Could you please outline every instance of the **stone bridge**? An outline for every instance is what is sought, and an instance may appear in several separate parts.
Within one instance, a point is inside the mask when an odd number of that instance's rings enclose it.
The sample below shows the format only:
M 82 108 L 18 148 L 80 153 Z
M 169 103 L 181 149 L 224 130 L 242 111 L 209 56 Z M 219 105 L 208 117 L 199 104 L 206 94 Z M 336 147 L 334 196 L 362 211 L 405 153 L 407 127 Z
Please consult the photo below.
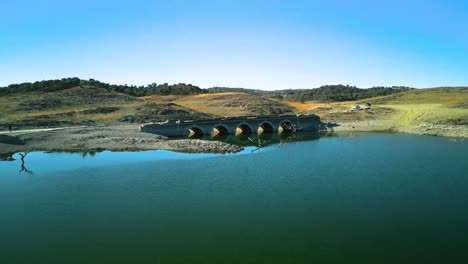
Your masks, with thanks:
M 316 131 L 320 129 L 322 125 L 319 116 L 311 114 L 309 115 L 295 115 L 248 117 L 233 117 L 214 119 L 208 119 L 176 121 L 145 124 L 140 127 L 140 131 L 163 135 L 169 137 L 193 137 L 207 135 L 215 136 L 231 134 L 238 135 L 247 135 L 255 133 L 259 134 L 266 133 L 290 133 L 296 131 Z

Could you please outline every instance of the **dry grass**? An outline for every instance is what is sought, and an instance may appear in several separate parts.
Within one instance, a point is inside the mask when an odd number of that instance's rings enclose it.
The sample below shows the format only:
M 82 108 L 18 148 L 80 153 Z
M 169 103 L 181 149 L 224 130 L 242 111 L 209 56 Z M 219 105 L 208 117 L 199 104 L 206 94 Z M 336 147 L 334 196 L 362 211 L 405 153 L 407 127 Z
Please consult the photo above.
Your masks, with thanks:
M 404 132 L 417 133 L 421 126 L 425 126 L 433 124 L 450 124 L 454 120 L 464 120 L 468 119 L 468 88 L 435 88 L 433 89 L 424 89 L 414 90 L 392 95 L 356 101 L 344 102 L 337 102 L 325 104 L 319 104 L 312 102 L 307 102 L 306 105 L 314 105 L 315 107 L 304 109 L 306 111 L 317 114 L 325 121 L 332 122 L 336 122 L 353 123 L 353 126 L 363 125 L 362 129 L 371 129 L 376 128 L 388 130 L 396 130 Z M 353 104 L 357 103 L 362 105 L 365 102 L 373 103 L 370 110 L 353 111 L 350 110 Z
M 392 118 L 394 127 L 403 130 L 423 124 L 443 123 L 451 119 L 462 118 L 468 116 L 468 88 L 434 88 L 432 89 L 426 89 L 414 90 L 395 95 L 379 98 L 375 98 L 370 101 L 395 110 L 395 114 Z
M 114 117 L 118 117 L 126 113 L 134 113 L 136 108 L 144 105 L 144 102 L 136 102 L 123 105 L 115 104 L 97 105 L 99 104 L 90 105 L 82 106 L 84 107 L 74 108 L 69 107 L 58 109 L 52 109 L 32 112 L 28 111 L 23 112 L 21 111 L 16 111 L 8 116 L 11 120 L 12 119 L 35 118 L 43 116 L 58 116 L 63 115 L 65 116 L 70 113 L 74 113 L 71 117 L 71 121 L 80 120 L 109 120 Z M 115 107 L 120 109 L 113 113 L 102 114 L 98 113 L 94 113 L 86 114 L 81 112 L 95 109 L 102 106 L 109 107 Z
M 93 121 L 98 122 L 103 121 L 116 120 L 123 116 L 126 112 L 135 112 L 135 108 L 145 104 L 142 100 L 132 98 L 126 95 L 111 92 L 101 89 L 88 89 L 77 87 L 68 90 L 48 93 L 24 93 L 0 97 L 0 124 L 20 124 L 27 119 L 30 124 L 34 124 L 34 120 L 54 123 L 53 121 L 78 123 L 82 121 Z M 119 109 L 111 113 L 105 113 L 93 112 L 94 108 L 113 107 Z M 47 104 L 50 102 L 57 102 L 54 104 Z
M 287 113 L 306 114 L 311 113 L 319 115 L 325 122 L 364 122 L 369 126 L 377 124 L 379 128 L 394 129 L 402 131 L 408 131 L 422 124 L 448 123 L 452 120 L 463 120 L 468 119 L 468 88 L 435 88 L 414 90 L 392 95 L 356 101 L 326 103 L 310 101 L 304 103 L 285 101 L 248 94 L 233 92 L 195 95 L 191 96 L 149 96 L 121 104 L 116 104 L 108 99 L 103 102 L 98 101 L 88 104 L 78 105 L 65 105 L 58 109 L 41 109 L 30 111 L 22 109 L 21 103 L 33 100 L 39 96 L 33 93 L 0 97 L 0 123 L 6 123 L 26 119 L 39 119 L 78 122 L 86 121 L 105 122 L 118 122 L 117 120 L 125 116 L 137 114 L 147 104 L 163 104 L 172 103 L 198 112 L 220 117 L 229 116 L 248 116 L 266 114 L 282 114 Z M 82 111 L 91 110 L 99 107 L 119 107 L 117 111 L 109 113 L 81 113 Z M 372 105 L 371 110 L 351 111 L 351 106 L 356 103 L 362 104 L 369 101 Z M 114 94 L 114 98 L 120 98 Z
M 468 109 L 445 107 L 440 104 L 408 104 L 400 105 L 390 104 L 386 106 L 397 111 L 393 117 L 393 121 L 392 126 L 401 130 L 408 129 L 414 126 L 417 126 L 422 124 L 426 124 L 443 123 L 451 119 L 456 119 L 466 117 L 468 116 Z
M 396 130 L 404 132 L 417 133 L 421 133 L 421 127 L 430 126 L 433 124 L 443 125 L 445 124 L 450 126 L 455 123 L 462 123 L 468 121 L 468 88 L 436 88 L 432 89 L 422 89 L 414 90 L 392 95 L 372 98 L 358 101 L 323 103 L 311 101 L 303 103 L 293 102 L 284 102 L 295 108 L 296 113 L 313 113 L 319 115 L 324 122 L 335 122 L 349 125 L 344 127 L 346 130 L 348 126 L 356 129 L 360 129 L 364 131 L 383 130 Z M 352 111 L 351 107 L 357 103 L 362 105 L 365 102 L 373 103 L 370 110 Z M 452 134 L 458 136 L 464 136 L 466 132 L 463 127 Z
M 162 96 L 153 95 L 151 96 L 147 96 L 139 98 L 142 99 L 149 103 L 157 103 L 155 104 L 167 103 L 172 102 L 176 100 L 184 97 L 185 96 L 175 95 Z
M 312 112 L 313 110 L 317 108 L 319 104 L 313 101 L 308 101 L 303 103 L 290 101 L 284 101 L 282 102 L 294 108 L 296 114 L 304 114 Z
M 173 102 L 177 104 L 194 110 L 200 112 L 207 113 L 212 115 L 221 117 L 228 116 L 243 116 L 269 114 L 292 113 L 294 109 L 289 106 L 288 105 L 278 101 L 263 97 L 249 94 L 232 92 L 227 92 L 225 93 L 204 94 L 182 97 Z
M 396 105 L 409 104 L 413 105 L 422 104 L 438 104 L 442 105 L 446 107 L 454 107 L 459 108 L 465 106 L 465 109 L 468 105 L 468 88 L 433 88 L 429 89 L 422 89 L 412 90 L 401 93 L 388 96 L 371 98 L 372 99 L 361 100 L 360 102 L 368 101 L 372 103 L 381 104 L 389 104 Z

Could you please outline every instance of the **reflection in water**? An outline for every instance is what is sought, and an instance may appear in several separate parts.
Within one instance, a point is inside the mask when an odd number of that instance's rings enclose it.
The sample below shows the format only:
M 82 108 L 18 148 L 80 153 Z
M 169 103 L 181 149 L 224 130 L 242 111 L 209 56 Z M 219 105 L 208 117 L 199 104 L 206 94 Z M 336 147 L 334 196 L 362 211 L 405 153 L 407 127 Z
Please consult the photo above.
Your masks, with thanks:
M 278 144 L 281 146 L 282 144 L 294 142 L 316 140 L 325 135 L 327 135 L 323 133 L 309 132 L 303 132 L 299 133 L 284 133 L 280 134 L 276 133 L 263 133 L 259 135 L 254 135 L 250 136 L 244 135 L 235 136 L 231 135 L 225 136 L 224 139 L 214 138 L 202 138 L 208 140 L 218 140 L 227 143 L 244 147 L 249 146 L 255 146 L 256 148 L 250 152 L 258 151 L 260 149 L 274 144 Z
M 286 133 L 264 133 L 258 134 L 252 134 L 248 135 L 244 134 L 235 135 L 227 134 L 219 134 L 215 136 L 205 135 L 201 136 L 200 134 L 189 137 L 192 139 L 199 139 L 211 141 L 219 141 L 243 147 L 253 146 L 257 148 L 252 151 L 253 152 L 265 147 L 276 144 L 280 145 L 288 143 L 304 141 L 318 140 L 321 137 L 339 136 L 338 134 L 326 132 L 308 132 Z M 185 139 L 184 137 L 179 139 Z
M 325 133 L 309 132 L 301 132 L 297 133 L 285 133 L 281 134 L 273 133 L 264 133 L 260 135 L 253 135 L 249 136 L 245 135 L 241 135 L 237 136 L 233 135 L 226 135 L 222 137 L 210 138 L 212 137 L 203 137 L 200 139 L 211 140 L 215 140 L 220 141 L 231 144 L 245 147 L 247 146 L 264 147 L 275 144 L 282 144 L 294 142 L 316 140 L 324 136 L 328 136 L 330 135 Z
M 27 169 L 25 165 L 25 157 L 27 156 L 28 152 L 23 152 L 25 153 L 18 153 L 19 156 L 21 156 L 21 169 L 19 170 L 20 174 L 21 172 L 25 172 L 30 174 L 34 173 L 33 172 Z
M 88 156 L 90 157 L 94 157 L 98 152 L 103 152 L 101 151 L 80 151 L 81 156 L 84 158 Z
M 256 140 L 255 136 L 254 138 L 249 138 L 249 139 L 252 143 L 256 144 L 257 148 L 251 151 L 252 152 L 254 152 L 262 148 L 263 146 L 266 142 L 267 141 L 263 140 L 259 137 L 258 136 Z
M 235 135 L 225 134 L 219 134 L 213 137 L 209 135 L 203 135 L 205 136 L 198 135 L 190 137 L 192 139 L 199 139 L 213 141 L 220 141 L 231 144 L 245 147 L 247 146 L 264 147 L 275 144 L 281 144 L 293 142 L 316 140 L 322 137 L 327 136 L 331 136 L 330 133 L 312 132 L 299 132 L 297 133 L 273 133 L 251 134 L 250 135 L 244 134 Z M 184 137 L 179 139 L 185 139 Z

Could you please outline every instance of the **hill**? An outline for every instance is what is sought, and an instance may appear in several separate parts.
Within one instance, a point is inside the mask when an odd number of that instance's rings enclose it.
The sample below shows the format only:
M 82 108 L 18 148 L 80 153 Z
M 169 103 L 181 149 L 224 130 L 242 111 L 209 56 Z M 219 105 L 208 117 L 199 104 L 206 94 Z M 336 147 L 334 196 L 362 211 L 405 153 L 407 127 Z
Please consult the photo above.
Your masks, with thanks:
M 460 133 L 465 136 L 468 136 L 468 88 L 459 87 L 461 88 L 438 88 L 409 91 L 396 95 L 375 98 L 367 101 L 372 103 L 381 105 L 389 108 L 395 110 L 395 114 L 392 118 L 390 124 L 397 130 L 403 132 L 419 132 L 432 135 L 445 134 L 444 130 L 449 130 L 452 128 L 460 129 L 459 134 L 453 134 L 457 137 Z
M 294 91 L 294 90 L 286 97 L 288 100 L 295 101 L 303 102 L 312 100 L 326 102 L 345 101 L 356 100 L 399 93 L 405 91 L 412 89 L 408 87 L 374 87 L 366 89 L 361 89 L 353 86 L 343 85 L 327 85 L 319 88 Z
M 174 104 L 166 103 L 154 103 L 146 100 L 141 97 L 136 97 L 116 92 L 103 88 L 79 86 L 67 89 L 49 92 L 41 91 L 36 91 L 16 93 L 9 94 L 8 96 L 0 96 L 0 126 L 29 127 L 60 126 L 102 124 L 136 123 L 149 122 L 156 122 L 168 119 L 193 118 L 201 118 L 210 116 Z
M 29 93 L 32 92 L 44 92 L 42 93 L 61 91 L 76 87 L 89 87 L 106 89 L 106 90 L 125 94 L 135 96 L 162 95 L 189 95 L 193 94 L 206 93 L 207 91 L 191 84 L 180 83 L 170 85 L 166 83 L 160 84 L 153 83 L 146 86 L 123 85 L 119 85 L 104 83 L 93 79 L 83 80 L 75 77 L 73 78 L 67 78 L 56 80 L 49 80 L 30 83 L 12 84 L 6 87 L 0 87 L 0 96 Z
M 397 131 L 436 135 L 468 136 L 468 88 L 449 88 L 411 89 L 404 87 L 361 89 L 349 86 L 325 86 L 317 89 L 270 91 L 251 90 L 239 88 L 234 92 L 228 88 L 210 89 L 201 89 L 191 85 L 155 85 L 147 87 L 121 86 L 109 85 L 93 80 L 84 81 L 76 78 L 13 85 L 0 89 L 0 126 L 5 129 L 9 125 L 16 127 L 40 127 L 103 124 L 112 125 L 131 123 L 157 122 L 166 120 L 191 119 L 231 116 L 245 116 L 313 113 L 319 115 L 324 122 L 335 122 L 340 125 L 336 130 L 367 131 Z M 365 101 L 372 104 L 370 109 L 359 111 L 350 110 L 353 104 L 363 104 Z M 303 101 L 305 97 L 313 99 Z
M 268 115 L 290 114 L 295 112 L 294 108 L 284 103 L 276 101 L 260 96 L 250 94 L 230 92 L 224 92 L 226 93 L 204 94 L 183 97 L 174 101 L 176 104 L 205 113 L 220 117 L 229 116 L 245 116 Z
M 0 96 L 4 96 L 16 94 L 21 94 L 35 92 L 43 93 L 61 91 L 76 87 L 87 87 L 102 88 L 111 91 L 139 97 L 154 95 L 194 95 L 208 93 L 216 93 L 233 92 L 249 94 L 279 99 L 285 99 L 292 101 L 304 102 L 309 100 L 328 101 L 341 101 L 354 100 L 386 95 L 397 93 L 411 89 L 407 87 L 375 87 L 367 89 L 363 89 L 347 85 L 328 85 L 317 88 L 309 89 L 294 89 L 269 91 L 239 88 L 216 87 L 205 89 L 189 84 L 182 83 L 169 85 L 168 83 L 160 84 L 152 83 L 145 86 L 125 85 L 119 85 L 104 83 L 93 79 L 83 80 L 75 77 L 56 80 L 49 80 L 30 83 L 12 84 L 6 87 L 0 87 Z
M 42 127 L 100 124 L 113 125 L 127 123 L 135 123 L 158 122 L 168 120 L 210 118 L 208 117 L 290 114 L 295 112 L 294 108 L 284 103 L 260 96 L 241 93 L 218 93 L 210 94 L 206 93 L 195 95 L 167 95 L 133 96 L 123 93 L 116 92 L 106 88 L 82 85 L 74 87 L 43 89 L 33 89 L 19 90 L 15 87 L 8 89 L 14 89 L 0 97 L 0 126 L 5 128 L 9 125 L 16 127 Z
M 437 88 L 408 90 L 397 94 L 376 97 L 360 100 L 337 102 L 330 102 L 308 101 L 304 103 L 290 102 L 285 102 L 296 108 L 298 113 L 314 113 L 319 115 L 324 122 L 335 122 L 341 125 L 334 130 L 359 131 L 394 131 L 432 135 L 440 135 L 468 137 L 468 88 L 462 87 L 448 87 L 446 88 Z M 358 104 L 362 105 L 367 102 L 371 104 L 371 109 L 356 111 L 350 109 L 354 104 Z
M 244 88 L 236 88 L 216 87 L 207 89 L 210 93 L 223 92 L 238 92 L 262 96 L 272 98 L 298 102 L 314 101 L 327 102 L 346 101 L 362 99 L 395 94 L 413 89 L 408 87 L 375 87 L 364 89 L 353 86 L 345 85 L 326 85 L 318 88 L 308 89 L 293 89 L 270 91 L 246 89 Z

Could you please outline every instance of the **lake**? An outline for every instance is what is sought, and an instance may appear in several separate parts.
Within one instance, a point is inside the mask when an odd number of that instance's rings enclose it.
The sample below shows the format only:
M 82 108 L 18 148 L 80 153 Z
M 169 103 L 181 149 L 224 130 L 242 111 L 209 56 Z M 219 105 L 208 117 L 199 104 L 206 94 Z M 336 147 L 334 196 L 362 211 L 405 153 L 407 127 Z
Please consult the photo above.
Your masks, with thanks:
M 272 144 L 258 150 L 251 146 L 237 154 L 187 154 L 164 151 L 81 153 L 29 153 L 22 168 L 19 154 L 16 161 L 0 162 L 0 263 L 283 263 L 460 263 L 468 261 L 468 140 L 397 134 L 355 134 L 343 136 L 302 136 L 304 141 L 284 141 L 280 144 Z

